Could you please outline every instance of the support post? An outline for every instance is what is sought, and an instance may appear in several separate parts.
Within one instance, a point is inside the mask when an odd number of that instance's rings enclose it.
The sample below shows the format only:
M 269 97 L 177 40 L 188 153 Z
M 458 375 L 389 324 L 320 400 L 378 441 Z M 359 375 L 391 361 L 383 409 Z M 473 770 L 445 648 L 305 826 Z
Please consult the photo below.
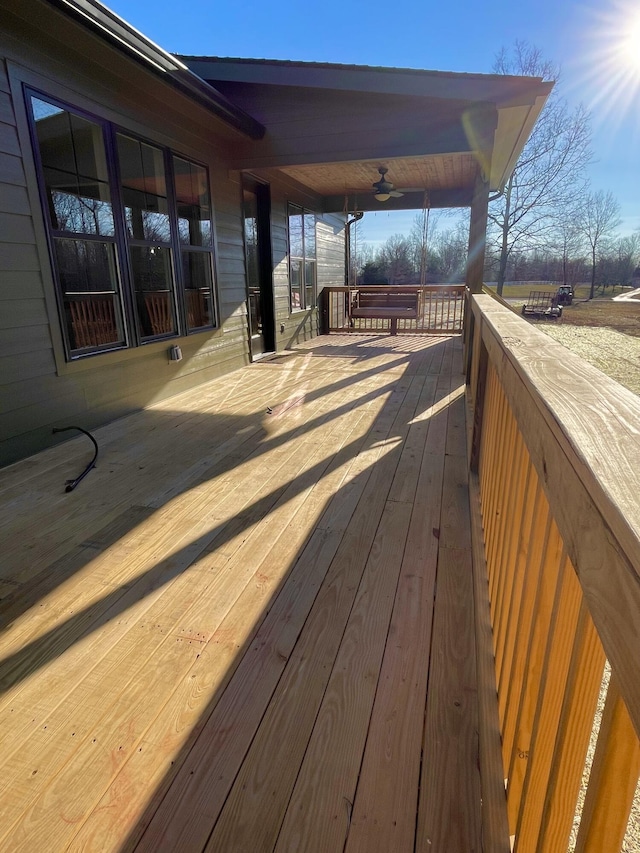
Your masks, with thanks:
M 466 285 L 472 293 L 482 293 L 486 240 L 486 235 L 488 211 L 489 185 L 480 172 L 476 178 L 471 208 L 468 256 L 466 274 Z
M 486 240 L 486 234 L 488 214 L 489 185 L 483 174 L 480 168 L 476 177 L 471 208 L 467 265 L 465 282 L 469 293 L 482 293 Z M 470 320 L 470 303 L 468 298 L 465 305 L 466 313 L 464 323 L 464 369 L 468 376 L 472 354 L 471 354 L 473 342 L 471 336 L 472 324 Z

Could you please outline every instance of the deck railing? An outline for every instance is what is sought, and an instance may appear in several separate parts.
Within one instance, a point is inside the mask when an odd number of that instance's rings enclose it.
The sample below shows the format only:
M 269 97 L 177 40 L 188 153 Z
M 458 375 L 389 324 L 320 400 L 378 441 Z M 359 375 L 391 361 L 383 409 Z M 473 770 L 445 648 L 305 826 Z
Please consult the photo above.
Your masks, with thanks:
M 367 317 L 356 317 L 352 315 L 352 307 L 356 302 L 358 293 L 377 294 L 393 294 L 394 289 L 406 293 L 418 293 L 418 317 L 411 319 L 397 319 L 397 333 L 458 333 L 462 331 L 465 294 L 465 285 L 363 285 L 358 287 L 333 287 L 325 288 L 327 332 L 389 332 L 391 328 L 391 319 Z
M 554 853 L 568 850 L 613 853 L 620 850 L 626 834 L 640 842 L 640 826 L 628 822 L 640 769 L 640 400 L 487 295 L 471 297 L 471 356 L 469 368 L 471 489 L 480 507 L 475 539 L 476 563 L 486 564 L 486 578 L 475 587 L 480 597 L 488 595 L 491 631 L 482 622 L 482 607 L 477 627 L 494 640 L 496 707 L 485 708 L 481 755 L 486 786 L 484 794 L 486 850 L 509 850 L 508 834 L 516 853 Z M 494 754 L 493 781 L 489 777 L 493 746 L 501 747 L 501 762 Z M 605 699 L 605 660 L 610 677 Z

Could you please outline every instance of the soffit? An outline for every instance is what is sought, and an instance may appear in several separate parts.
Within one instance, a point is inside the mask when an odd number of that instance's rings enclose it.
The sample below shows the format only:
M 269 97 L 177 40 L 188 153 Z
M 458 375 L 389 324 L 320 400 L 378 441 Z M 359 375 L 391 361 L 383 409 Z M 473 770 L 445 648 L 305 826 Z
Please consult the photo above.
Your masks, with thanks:
M 396 189 L 431 190 L 445 190 L 474 185 L 477 168 L 476 158 L 471 154 L 449 154 L 437 156 L 306 165 L 285 167 L 279 170 L 319 194 L 331 196 L 343 194 L 372 195 L 372 183 L 379 179 L 378 166 L 388 167 L 387 179 L 393 182 Z

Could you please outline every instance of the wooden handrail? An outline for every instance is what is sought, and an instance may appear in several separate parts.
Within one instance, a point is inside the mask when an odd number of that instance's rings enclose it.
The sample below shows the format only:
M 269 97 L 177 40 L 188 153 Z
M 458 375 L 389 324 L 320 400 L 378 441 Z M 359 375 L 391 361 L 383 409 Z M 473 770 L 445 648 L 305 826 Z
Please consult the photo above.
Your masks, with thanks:
M 640 507 L 640 400 L 487 295 L 475 295 L 470 299 L 474 326 L 469 390 L 473 428 L 469 443 L 481 512 L 493 641 L 509 827 L 517 853 L 566 850 L 595 710 L 606 656 L 610 664 L 613 682 L 599 739 L 577 843 L 577 851 L 618 850 L 622 842 L 640 768 Z

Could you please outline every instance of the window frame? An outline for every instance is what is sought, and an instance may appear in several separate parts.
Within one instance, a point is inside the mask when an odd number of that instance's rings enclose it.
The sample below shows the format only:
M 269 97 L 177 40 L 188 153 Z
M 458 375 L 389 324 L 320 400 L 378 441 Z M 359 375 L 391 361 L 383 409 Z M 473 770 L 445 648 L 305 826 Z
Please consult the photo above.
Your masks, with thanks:
M 315 212 L 293 202 L 287 202 L 287 238 L 289 285 L 290 314 L 313 310 L 317 306 L 317 216 Z M 301 233 L 302 247 L 302 255 L 293 255 L 291 249 L 291 234 L 290 221 L 292 215 L 300 216 L 302 221 Z M 313 255 L 307 255 L 306 217 L 313 217 L 314 241 L 314 248 Z M 300 306 L 294 306 L 293 275 L 294 261 L 298 266 L 299 282 Z M 311 304 L 308 304 L 307 295 L 307 266 L 311 264 L 313 268 L 312 297 Z
M 104 117 L 97 112 L 76 105 L 71 99 L 49 94 L 42 87 L 21 80 L 25 111 L 50 267 L 53 279 L 56 311 L 63 344 L 65 363 L 75 363 L 99 355 L 116 352 L 122 353 L 172 339 L 219 330 L 219 301 L 217 289 L 217 273 L 214 210 L 209 167 L 199 159 L 165 142 L 158 142 L 135 130 L 131 130 L 119 121 Z M 135 303 L 135 287 L 130 250 L 132 246 L 140 245 L 140 240 L 130 240 L 126 222 L 117 141 L 118 133 L 152 147 L 161 152 L 165 175 L 170 235 L 169 244 L 161 244 L 170 251 L 170 272 L 172 279 L 172 303 L 175 319 L 175 332 L 144 336 Z M 100 127 L 108 179 L 114 228 L 113 237 L 63 231 L 55 227 L 51 217 L 45 173 L 31 98 L 36 98 L 72 115 L 77 116 Z M 54 241 L 61 239 L 87 240 L 114 245 L 115 293 L 118 297 L 124 341 L 83 348 L 72 348 L 65 308 L 65 293 L 61 280 Z M 175 156 L 204 170 L 209 204 L 210 247 L 197 247 L 198 252 L 209 256 L 210 300 L 210 325 L 189 328 L 186 289 L 182 268 L 182 250 L 178 230 L 178 210 L 173 162 Z

